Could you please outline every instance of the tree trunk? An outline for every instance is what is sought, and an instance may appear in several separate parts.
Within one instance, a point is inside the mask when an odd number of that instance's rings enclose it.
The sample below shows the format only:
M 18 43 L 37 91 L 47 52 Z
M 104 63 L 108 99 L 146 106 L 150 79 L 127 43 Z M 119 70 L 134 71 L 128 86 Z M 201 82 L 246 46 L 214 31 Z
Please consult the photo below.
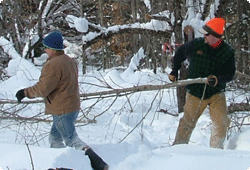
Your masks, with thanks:
M 174 27 L 175 39 L 176 40 L 175 45 L 176 43 L 180 44 L 183 42 L 182 37 L 182 20 L 183 20 L 181 15 L 182 13 L 182 1 L 180 0 L 178 0 L 173 2 L 175 21 Z M 184 111 L 185 99 L 186 91 L 185 87 L 177 87 L 177 95 L 178 109 L 178 113 L 180 113 Z M 187 78 L 187 72 L 186 68 L 182 62 L 182 66 L 180 70 L 180 80 L 183 80 Z
M 156 42 L 155 38 L 156 40 L 155 36 L 152 36 L 151 47 L 152 47 L 151 50 L 153 65 L 153 71 L 155 75 L 157 72 L 157 57 L 155 53 L 156 47 Z M 155 7 L 155 0 L 151 0 L 151 14 L 154 14 L 156 10 Z
M 165 73 L 165 70 L 168 65 L 168 62 L 167 57 L 168 53 L 167 52 L 163 52 L 163 50 L 161 50 L 160 63 L 162 72 Z M 162 37 L 161 40 L 162 44 L 159 44 L 162 46 L 165 42 L 165 38 Z
M 131 0 L 131 7 L 132 11 L 133 23 L 137 22 L 136 21 L 137 14 L 136 9 L 136 2 L 135 1 L 137 0 Z M 137 38 L 135 33 L 133 36 L 132 34 L 132 45 L 133 43 L 132 48 L 132 53 L 136 53 L 136 49 L 137 50 L 136 48 L 137 44 L 136 43 L 137 39 L 136 41 Z
M 249 29 L 247 33 L 248 39 L 248 44 L 246 56 L 247 60 L 247 67 L 246 74 L 250 75 L 250 67 L 249 69 L 250 62 L 249 64 L 250 58 L 250 31 Z
M 99 10 L 100 24 L 103 28 L 104 25 L 103 18 L 103 0 L 98 0 Z M 102 40 L 102 60 L 103 64 L 102 62 L 103 66 L 102 65 L 103 69 L 104 71 L 107 67 L 107 60 L 105 54 L 105 52 L 104 47 L 105 49 L 104 44 L 104 40 Z
M 178 105 L 178 111 L 179 113 L 184 111 L 184 106 L 186 101 L 185 100 L 186 90 L 184 86 L 180 86 L 178 87 L 177 88 Z M 194 30 L 192 26 L 189 25 L 185 27 L 183 33 L 184 31 L 184 43 L 186 43 L 194 39 Z M 186 66 L 182 63 L 182 66 L 180 70 L 180 80 L 184 80 L 187 79 L 188 75 L 188 70 Z
M 133 23 L 136 23 L 137 19 L 137 16 L 139 8 L 139 4 L 138 0 L 131 0 L 131 6 L 133 19 Z M 133 47 L 132 51 L 133 49 L 132 53 L 136 53 L 139 49 L 138 43 L 139 37 L 139 35 L 135 34 L 133 34 L 132 39 L 133 37 L 132 43 L 133 41 Z
M 208 15 L 209 15 L 210 9 L 211 0 L 206 0 L 206 1 L 202 15 L 202 16 L 201 20 L 205 20 Z
M 82 74 L 86 74 L 87 62 L 87 56 L 85 50 L 84 44 L 82 44 Z M 80 0 L 81 6 L 80 11 L 81 9 L 81 16 L 83 19 L 84 15 L 84 11 L 83 13 L 84 9 L 83 11 L 84 4 L 84 0 Z
M 236 58 L 238 59 L 237 62 L 237 67 L 238 71 L 243 72 L 244 74 L 243 59 L 241 53 L 241 26 L 242 13 L 241 10 L 242 10 L 241 7 L 241 0 L 237 0 L 237 9 L 238 17 L 237 22 L 238 20 L 237 24 L 237 28 L 236 35 L 237 33 L 236 45 L 237 43 L 236 48 Z

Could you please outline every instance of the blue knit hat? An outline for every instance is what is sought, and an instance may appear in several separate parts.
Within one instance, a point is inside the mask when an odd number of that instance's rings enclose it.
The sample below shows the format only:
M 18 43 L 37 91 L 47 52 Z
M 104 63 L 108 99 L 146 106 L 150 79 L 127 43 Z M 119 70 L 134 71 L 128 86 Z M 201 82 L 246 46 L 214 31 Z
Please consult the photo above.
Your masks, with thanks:
M 43 45 L 48 48 L 56 50 L 62 50 L 64 49 L 63 44 L 63 42 L 62 33 L 58 31 L 53 31 L 55 32 L 51 32 L 48 36 L 45 37 L 43 41 Z

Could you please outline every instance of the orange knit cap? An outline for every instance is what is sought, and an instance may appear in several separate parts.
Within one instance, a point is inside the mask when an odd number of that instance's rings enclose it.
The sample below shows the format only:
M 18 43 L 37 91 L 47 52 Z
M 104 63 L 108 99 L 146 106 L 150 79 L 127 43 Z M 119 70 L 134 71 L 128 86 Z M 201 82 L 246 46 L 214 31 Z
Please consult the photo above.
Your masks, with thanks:
M 225 20 L 222 18 L 212 18 L 211 20 L 207 21 L 205 25 L 198 31 L 203 34 L 207 34 L 209 33 L 218 38 L 220 38 L 224 32 L 225 28 Z

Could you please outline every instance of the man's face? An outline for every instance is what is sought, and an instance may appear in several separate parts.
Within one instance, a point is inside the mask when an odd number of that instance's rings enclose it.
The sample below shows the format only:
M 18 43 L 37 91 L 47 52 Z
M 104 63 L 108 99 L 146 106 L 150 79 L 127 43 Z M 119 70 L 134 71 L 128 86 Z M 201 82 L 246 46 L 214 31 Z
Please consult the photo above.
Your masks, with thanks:
M 216 43 L 216 42 L 220 40 L 220 39 L 215 37 L 212 35 L 208 33 L 209 34 L 204 34 L 205 42 L 206 43 L 211 46 L 212 45 Z
M 46 48 L 45 51 L 48 55 L 50 57 L 52 57 L 54 54 L 54 50 L 50 49 L 51 48 Z
M 210 43 L 209 43 L 211 38 L 211 36 L 210 38 L 211 34 L 204 34 L 205 43 L 209 44 L 210 45 Z

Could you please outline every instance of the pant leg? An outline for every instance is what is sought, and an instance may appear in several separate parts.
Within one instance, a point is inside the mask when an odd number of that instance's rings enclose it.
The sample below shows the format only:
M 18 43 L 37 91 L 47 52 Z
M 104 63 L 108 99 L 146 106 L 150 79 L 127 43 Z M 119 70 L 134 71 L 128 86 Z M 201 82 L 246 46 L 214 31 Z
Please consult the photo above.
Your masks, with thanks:
M 189 93 L 187 93 L 186 96 L 186 102 L 184 108 L 184 116 L 180 119 L 178 128 L 176 134 L 175 139 L 173 143 L 173 145 L 178 144 L 186 144 L 189 142 L 192 132 L 195 127 L 198 120 L 200 116 L 203 112 L 207 106 L 207 102 L 204 100 L 202 100 L 194 96 Z
M 65 147 L 65 143 L 64 145 L 63 140 L 59 132 L 56 127 L 54 122 L 53 122 L 51 130 L 49 135 L 49 139 L 50 147 L 53 148 L 63 148 Z
M 228 127 L 229 127 L 230 121 L 230 120 L 227 115 L 227 111 L 226 98 L 224 93 L 220 93 L 215 95 L 210 98 L 210 114 L 212 122 L 212 129 L 210 141 L 210 147 L 217 148 L 222 148 L 223 150 L 223 143 L 224 143 Z
M 80 150 L 87 146 L 87 144 L 81 140 L 76 132 L 75 127 L 75 122 L 78 116 L 79 112 L 72 112 L 74 113 L 70 113 L 62 115 L 53 115 L 53 121 L 55 121 L 54 123 L 66 145 L 66 146 L 73 147 Z

